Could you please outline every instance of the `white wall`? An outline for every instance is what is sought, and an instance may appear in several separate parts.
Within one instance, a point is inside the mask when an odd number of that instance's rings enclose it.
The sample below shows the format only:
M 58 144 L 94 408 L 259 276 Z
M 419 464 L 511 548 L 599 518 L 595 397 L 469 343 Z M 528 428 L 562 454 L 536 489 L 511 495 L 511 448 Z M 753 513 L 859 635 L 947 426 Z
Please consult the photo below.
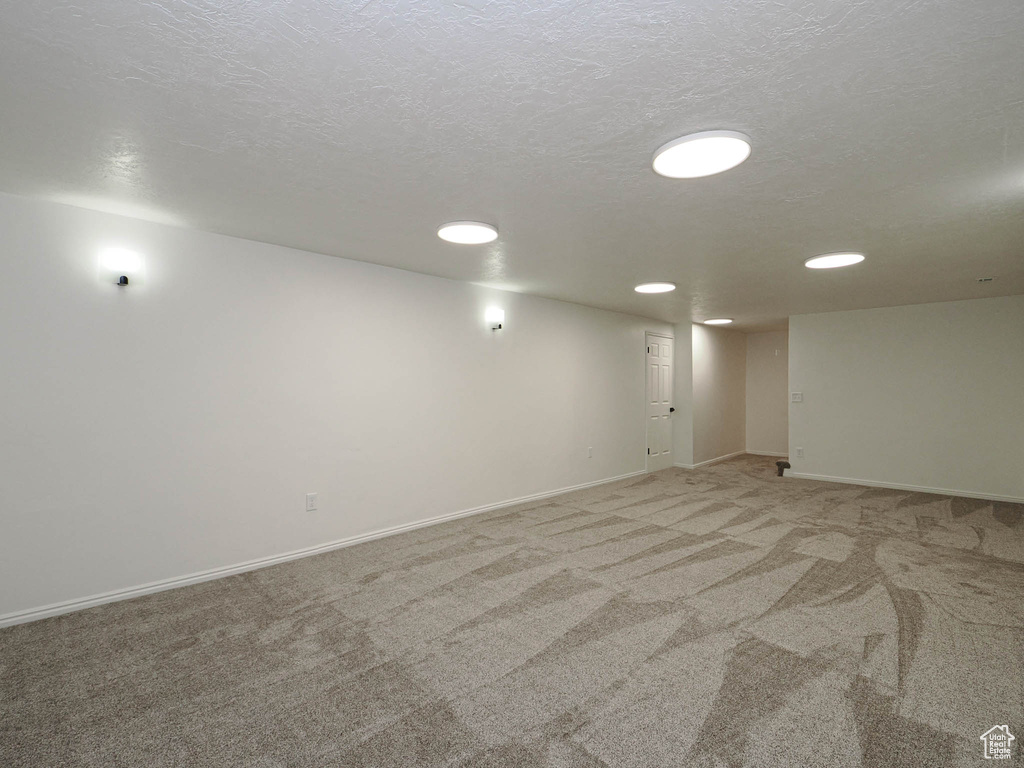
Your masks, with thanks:
M 692 397 L 693 443 L 693 463 L 698 464 L 745 450 L 746 439 L 745 416 L 746 342 L 744 334 L 703 325 L 692 324 L 692 339 L 693 393 Z
M 674 464 L 678 466 L 693 466 L 693 368 L 691 323 L 687 322 L 674 327 L 675 341 L 674 404 L 676 411 L 673 415 L 673 454 Z
M 5 402 L 0 412 L 0 617 L 308 547 L 449 513 L 645 469 L 644 331 L 671 332 L 668 324 L 273 246 L 0 195 L 0 229 L 3 233 L 0 292 L 0 386 Z M 145 253 L 145 282 L 122 290 L 96 277 L 96 248 L 111 242 Z M 492 301 L 507 310 L 504 331 L 486 329 L 482 311 Z M 320 511 L 304 512 L 305 492 L 319 492 Z
M 803 394 L 803 403 L 790 405 L 790 447 L 804 447 L 805 458 L 791 457 L 794 473 L 804 476 L 830 477 L 1024 500 L 1024 296 L 798 316 L 790 318 L 790 388 Z
M 788 334 L 787 330 L 747 334 L 746 342 L 746 451 L 756 453 L 788 455 Z

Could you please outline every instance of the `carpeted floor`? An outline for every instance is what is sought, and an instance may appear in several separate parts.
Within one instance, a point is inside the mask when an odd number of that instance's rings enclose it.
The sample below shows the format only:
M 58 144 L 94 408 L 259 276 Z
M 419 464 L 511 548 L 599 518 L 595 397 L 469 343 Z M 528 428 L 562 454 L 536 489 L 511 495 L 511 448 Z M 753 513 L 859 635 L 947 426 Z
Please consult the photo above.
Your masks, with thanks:
M 231 766 L 786 766 L 985 766 L 980 735 L 1003 723 L 1024 742 L 1024 506 L 773 477 L 774 459 L 744 457 L 700 470 L 671 470 L 439 525 L 251 573 L 0 631 L 0 766 L 7 768 Z

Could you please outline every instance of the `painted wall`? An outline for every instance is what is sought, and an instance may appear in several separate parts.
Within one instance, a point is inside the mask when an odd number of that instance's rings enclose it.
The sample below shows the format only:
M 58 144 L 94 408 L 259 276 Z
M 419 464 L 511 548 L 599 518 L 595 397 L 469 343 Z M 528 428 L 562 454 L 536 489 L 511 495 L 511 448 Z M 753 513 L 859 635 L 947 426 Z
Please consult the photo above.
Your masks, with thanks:
M 1 196 L 0 387 L 5 401 L 0 413 L 0 616 L 283 553 L 457 511 L 644 470 L 645 463 L 644 330 L 671 332 L 668 324 L 336 258 L 9 196 Z M 131 247 L 145 254 L 145 280 L 124 290 L 98 278 L 96 252 L 104 243 Z M 493 333 L 482 321 L 489 302 L 506 309 L 505 330 Z M 319 512 L 304 512 L 305 492 L 319 492 Z
M 746 450 L 750 452 L 787 455 L 788 449 L 788 331 L 747 334 L 746 342 Z
M 790 404 L 790 447 L 803 447 L 805 458 L 791 458 L 794 473 L 804 476 L 831 477 L 1024 500 L 1024 296 L 1009 297 L 798 316 L 790 318 L 790 390 L 803 393 L 803 402 Z
M 693 427 L 693 463 L 697 464 L 746 450 L 745 397 L 746 373 L 746 336 L 741 333 L 703 325 L 692 324 L 692 357 L 693 379 L 692 411 Z
M 676 411 L 673 415 L 673 454 L 674 464 L 678 466 L 693 466 L 693 368 L 691 323 L 687 322 L 674 327 L 675 341 L 674 404 Z

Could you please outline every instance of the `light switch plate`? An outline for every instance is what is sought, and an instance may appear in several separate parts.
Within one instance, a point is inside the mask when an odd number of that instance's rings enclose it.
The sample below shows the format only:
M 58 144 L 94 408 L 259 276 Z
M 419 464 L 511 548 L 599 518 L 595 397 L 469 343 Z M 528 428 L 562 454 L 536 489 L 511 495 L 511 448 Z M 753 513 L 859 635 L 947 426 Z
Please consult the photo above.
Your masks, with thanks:
M 318 508 L 318 494 L 314 492 L 312 493 L 306 493 L 306 511 L 316 511 Z
M 803 401 L 803 396 L 802 392 L 792 392 L 792 402 L 799 403 Z

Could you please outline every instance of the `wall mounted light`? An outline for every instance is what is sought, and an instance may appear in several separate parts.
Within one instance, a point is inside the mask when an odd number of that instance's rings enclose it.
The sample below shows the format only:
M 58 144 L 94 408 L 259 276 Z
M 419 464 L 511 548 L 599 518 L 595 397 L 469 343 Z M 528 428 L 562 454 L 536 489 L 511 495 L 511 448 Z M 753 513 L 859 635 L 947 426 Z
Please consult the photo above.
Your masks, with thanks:
M 490 325 L 492 330 L 499 330 L 503 328 L 504 318 L 505 313 L 503 309 L 495 307 L 488 307 L 485 312 L 485 321 Z
M 135 251 L 123 248 L 106 248 L 101 250 L 99 256 L 100 268 L 105 278 L 124 288 L 129 285 L 130 279 L 136 277 L 141 273 L 143 265 L 141 254 Z

